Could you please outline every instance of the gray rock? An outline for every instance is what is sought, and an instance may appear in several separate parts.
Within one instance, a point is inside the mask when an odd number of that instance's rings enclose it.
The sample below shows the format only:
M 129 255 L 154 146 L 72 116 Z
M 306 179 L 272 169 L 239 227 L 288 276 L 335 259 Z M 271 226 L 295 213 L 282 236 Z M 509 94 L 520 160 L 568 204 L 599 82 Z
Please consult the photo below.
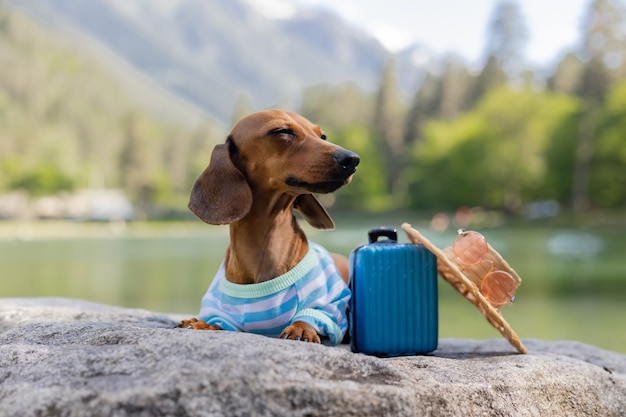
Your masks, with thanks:
M 346 346 L 336 348 L 229 332 L 194 331 L 173 328 L 180 317 L 64 299 L 0 299 L 0 416 L 237 416 L 260 415 L 315 416 L 626 416 L 626 356 L 576 342 L 554 342 L 523 340 L 530 352 L 527 356 L 516 354 L 506 341 L 497 339 L 485 341 L 442 339 L 438 350 L 431 355 L 384 359 L 351 353 Z

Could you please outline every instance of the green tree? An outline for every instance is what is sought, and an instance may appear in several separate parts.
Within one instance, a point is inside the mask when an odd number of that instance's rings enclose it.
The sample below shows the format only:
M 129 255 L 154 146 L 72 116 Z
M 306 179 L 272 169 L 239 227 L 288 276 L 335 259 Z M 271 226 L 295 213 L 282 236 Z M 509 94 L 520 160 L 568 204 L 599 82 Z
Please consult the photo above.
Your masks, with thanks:
M 357 124 L 365 126 L 369 126 L 373 117 L 373 98 L 367 94 L 354 82 L 348 82 L 338 85 L 332 85 L 324 84 L 304 89 L 302 106 L 299 110 L 301 114 L 322 127 L 323 130 L 340 130 L 350 125 Z
M 518 3 L 513 0 L 499 0 L 494 6 L 487 30 L 486 37 L 486 42 L 484 50 L 485 63 L 476 80 L 472 95 L 469 102 L 473 106 L 488 92 L 510 81 L 514 81 L 518 84 L 523 84 L 522 76 L 525 62 L 524 51 L 527 42 L 528 34 L 525 21 Z
M 486 62 L 476 79 L 470 99 L 470 105 L 473 106 L 477 104 L 482 97 L 490 91 L 506 84 L 507 80 L 507 75 L 501 67 L 496 57 L 492 55 L 488 57 Z
M 604 208 L 624 208 L 626 204 L 626 137 L 624 133 L 626 129 L 626 81 L 622 81 L 607 92 L 605 103 L 599 115 L 594 146 L 593 158 L 591 162 L 590 181 L 590 201 L 594 206 Z
M 441 80 L 431 72 L 427 72 L 424 77 L 412 100 L 409 110 L 406 117 L 404 135 L 405 133 L 404 143 L 411 144 L 420 140 L 422 136 L 422 129 L 426 121 L 437 117 L 438 113 L 439 96 Z
M 516 79 L 523 70 L 524 64 L 524 51 L 528 38 L 528 32 L 525 20 L 522 14 L 519 4 L 514 0 L 499 0 L 495 5 L 488 28 L 487 37 L 487 41 L 485 49 L 485 56 L 489 57 L 493 57 L 497 60 L 498 66 L 506 72 L 510 78 Z
M 547 83 L 548 88 L 553 91 L 572 95 L 576 94 L 580 89 L 580 85 L 582 77 L 582 72 L 584 68 L 583 62 L 580 59 L 576 54 L 570 52 L 564 56 L 557 66 L 553 74 L 548 78 Z
M 545 152 L 554 131 L 563 119 L 576 111 L 576 100 L 563 95 L 536 92 L 532 90 L 514 90 L 503 86 L 487 94 L 475 109 L 452 121 L 432 121 L 426 126 L 424 143 L 415 145 L 413 169 L 408 170 L 413 207 L 451 209 L 461 206 L 483 206 L 502 209 L 514 214 L 519 213 L 524 202 L 551 197 L 543 182 L 547 171 Z
M 624 13 L 621 6 L 610 0 L 593 0 L 583 26 L 584 32 L 582 50 L 583 57 L 586 62 L 579 87 L 579 94 L 584 102 L 583 112 L 580 120 L 572 190 L 572 206 L 576 212 L 585 212 L 590 208 L 589 189 L 591 166 L 594 150 L 594 136 L 596 135 L 598 111 L 611 85 L 617 77 L 619 65 L 623 62 L 626 50 L 624 42 L 626 38 Z
M 575 104 L 576 109 L 559 120 L 554 130 L 550 140 L 547 146 L 545 155 L 547 167 L 546 175 L 543 183 L 546 190 L 546 197 L 559 201 L 562 205 L 567 206 L 571 204 L 572 190 L 572 181 L 574 170 L 576 147 L 578 136 L 582 105 L 581 100 L 568 95 Z
M 191 153 L 196 151 L 192 147 L 192 136 L 185 130 L 179 128 L 175 129 L 167 129 L 167 136 L 171 139 L 164 142 L 163 166 L 168 176 L 171 180 L 172 191 L 175 193 L 185 193 L 189 191 L 188 168 L 189 161 L 191 160 Z
M 426 73 L 413 98 L 406 116 L 404 134 L 404 144 L 409 145 L 420 140 L 422 135 L 421 131 L 426 121 L 434 119 L 453 119 L 468 109 L 474 81 L 473 77 L 463 63 L 451 55 L 446 60 L 443 72 L 439 78 L 431 72 Z
M 403 166 L 406 162 L 404 155 L 403 131 L 404 105 L 401 94 L 398 88 L 396 77 L 395 61 L 391 60 L 386 63 L 382 75 L 379 89 L 376 95 L 374 114 L 374 130 L 376 139 L 381 142 L 386 169 L 386 186 L 389 194 L 401 198 L 405 190 L 401 175 Z
M 185 193 L 185 198 L 188 198 L 188 192 L 196 179 L 205 169 L 208 166 L 214 146 L 225 141 L 227 137 L 219 136 L 212 126 L 208 125 L 203 125 L 190 135 L 190 145 L 191 153 L 187 162 L 187 189 Z
M 464 111 L 468 109 L 469 96 L 473 82 L 472 77 L 464 64 L 453 57 L 449 57 L 446 61 L 446 64 L 441 78 L 439 100 L 439 109 L 438 118 L 451 119 L 456 117 Z
M 155 137 L 152 133 L 150 123 L 142 114 L 134 112 L 127 116 L 125 124 L 125 141 L 120 155 L 119 166 L 122 185 L 133 201 L 137 204 L 140 211 L 140 216 L 148 216 L 150 204 L 156 196 L 157 188 L 157 160 L 158 150 L 155 144 Z
M 75 186 L 72 178 L 60 170 L 59 166 L 48 164 L 40 164 L 32 170 L 15 179 L 10 185 L 10 189 L 23 190 L 27 190 L 31 196 L 40 196 L 54 194 L 63 191 L 71 191 Z

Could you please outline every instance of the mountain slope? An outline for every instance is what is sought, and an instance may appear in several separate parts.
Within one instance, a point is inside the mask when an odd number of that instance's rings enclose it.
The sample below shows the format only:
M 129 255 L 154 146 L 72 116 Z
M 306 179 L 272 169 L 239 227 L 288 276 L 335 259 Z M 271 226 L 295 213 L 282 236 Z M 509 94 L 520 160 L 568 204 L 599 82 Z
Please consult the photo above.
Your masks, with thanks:
M 76 47 L 76 43 L 45 28 L 28 16 L 8 9 L 0 2 L 0 195 L 7 191 L 35 195 L 47 195 L 83 188 L 123 188 L 134 201 L 145 206 L 160 197 L 166 203 L 184 207 L 193 180 L 204 167 L 213 145 L 224 138 L 210 126 L 201 112 L 146 82 L 141 77 L 126 69 L 124 75 L 143 99 L 153 99 L 160 112 L 146 111 L 119 81 L 91 55 Z M 19 206 L 19 200 L 5 200 L 0 212 L 29 216 L 28 208 L 15 210 Z
M 260 108 L 278 104 L 298 104 L 302 88 L 320 83 L 338 83 L 348 80 L 356 81 L 364 89 L 373 89 L 377 85 L 383 63 L 390 55 L 379 42 L 350 26 L 338 17 L 326 11 L 296 7 L 286 16 L 243 0 L 92 0 L 85 2 L 70 0 L 9 0 L 11 4 L 24 8 L 54 26 L 68 27 L 100 42 L 133 67 L 170 91 L 199 106 L 222 121 L 228 120 L 238 96 L 247 93 L 255 106 Z

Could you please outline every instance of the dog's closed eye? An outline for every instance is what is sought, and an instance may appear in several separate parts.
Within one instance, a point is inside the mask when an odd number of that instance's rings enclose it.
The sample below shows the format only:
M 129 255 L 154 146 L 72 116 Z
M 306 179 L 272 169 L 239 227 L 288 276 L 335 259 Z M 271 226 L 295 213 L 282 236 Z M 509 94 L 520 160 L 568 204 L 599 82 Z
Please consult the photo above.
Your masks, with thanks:
M 269 134 L 274 135 L 280 135 L 291 136 L 289 137 L 294 138 L 297 136 L 295 131 L 293 129 L 289 128 L 275 128 L 277 129 L 272 129 L 269 133 Z

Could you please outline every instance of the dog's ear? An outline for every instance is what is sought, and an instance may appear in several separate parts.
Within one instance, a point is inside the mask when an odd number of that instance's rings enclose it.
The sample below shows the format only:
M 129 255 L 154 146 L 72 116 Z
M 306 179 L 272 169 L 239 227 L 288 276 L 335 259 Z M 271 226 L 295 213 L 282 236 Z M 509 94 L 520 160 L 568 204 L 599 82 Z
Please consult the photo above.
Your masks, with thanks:
M 312 226 L 318 229 L 327 230 L 332 230 L 335 228 L 335 224 L 328 213 L 313 194 L 302 194 L 297 197 L 294 203 L 294 207 L 299 210 L 305 220 Z
M 252 204 L 252 193 L 245 177 L 235 166 L 230 157 L 228 144 L 221 144 L 214 147 L 209 165 L 197 179 L 192 189 L 188 207 L 193 213 L 206 223 L 217 225 L 222 224 L 229 224 L 241 219 L 249 212 Z

